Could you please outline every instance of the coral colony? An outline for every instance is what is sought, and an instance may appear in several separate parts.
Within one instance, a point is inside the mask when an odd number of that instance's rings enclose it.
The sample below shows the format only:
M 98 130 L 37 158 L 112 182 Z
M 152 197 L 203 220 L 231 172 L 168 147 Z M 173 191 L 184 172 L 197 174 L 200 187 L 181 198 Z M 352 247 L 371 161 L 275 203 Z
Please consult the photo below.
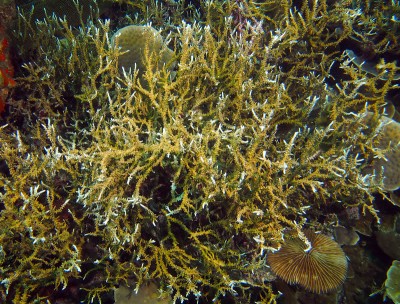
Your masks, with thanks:
M 398 304 L 398 253 L 389 254 L 376 242 L 381 227 L 395 227 L 399 212 L 398 189 L 400 185 L 399 69 L 400 7 L 399 1 L 343 1 L 314 0 L 222 1 L 58 1 L 56 12 L 54 1 L 16 1 L 18 12 L 10 28 L 0 30 L 0 303 L 253 303 L 276 303 L 281 300 L 307 297 L 316 303 L 381 303 L 384 296 Z M 390 235 L 392 244 L 400 243 L 395 228 Z M 372 251 L 378 252 L 373 261 L 366 259 Z

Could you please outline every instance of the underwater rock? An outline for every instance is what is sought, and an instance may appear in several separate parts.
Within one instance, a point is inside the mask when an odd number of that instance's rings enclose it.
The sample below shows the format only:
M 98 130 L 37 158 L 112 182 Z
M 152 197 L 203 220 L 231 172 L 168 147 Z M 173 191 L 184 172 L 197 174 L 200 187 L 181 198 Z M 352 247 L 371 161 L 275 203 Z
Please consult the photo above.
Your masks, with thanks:
M 359 68 L 363 71 L 371 75 L 375 76 L 379 76 L 381 73 L 378 68 L 380 64 L 375 64 L 372 62 L 366 61 L 359 57 L 351 50 L 348 49 L 344 51 L 351 61 L 353 63 Z M 380 75 L 380 79 L 385 80 L 387 80 L 389 72 L 385 71 L 381 77 Z M 400 73 L 396 73 L 393 77 L 394 80 L 399 80 L 400 78 Z
M 125 69 L 125 71 L 131 70 L 132 72 L 135 68 L 139 70 L 139 76 L 144 74 L 146 66 L 146 48 L 148 48 L 148 55 L 151 57 L 158 56 L 158 68 L 160 69 L 165 65 L 171 64 L 167 68 L 172 68 L 173 64 L 171 62 L 175 53 L 165 45 L 163 38 L 157 30 L 150 26 L 145 26 L 131 25 L 120 29 L 112 36 L 111 40 L 114 45 L 117 44 L 118 46 L 124 54 L 120 55 L 118 59 L 119 70 Z
M 61 18 L 65 18 L 70 26 L 80 26 L 82 21 L 85 22 L 86 20 L 81 20 L 79 12 L 76 5 L 74 1 L 68 0 L 16 0 L 16 5 L 24 11 L 31 11 L 32 17 L 32 21 L 45 19 L 47 15 L 48 16 L 54 15 Z M 96 0 L 98 1 L 87 0 L 89 1 L 79 1 L 78 4 L 82 11 L 82 16 L 89 16 L 95 9 L 95 8 L 99 10 L 99 16 L 101 14 L 112 6 L 111 2 Z
M 359 206 L 349 206 L 344 209 L 340 214 L 338 214 L 339 218 L 339 222 L 344 226 L 349 227 L 359 234 L 366 236 L 373 236 L 373 231 L 372 226 L 376 219 L 371 213 L 363 213 Z
M 274 273 L 285 281 L 290 284 L 298 284 L 310 291 L 316 293 L 324 293 L 336 289 L 344 282 L 347 271 L 347 259 L 340 245 L 327 236 L 321 234 L 317 234 L 310 230 L 306 230 L 304 233 L 311 246 L 309 249 L 306 243 L 297 236 L 293 237 L 286 237 L 281 249 L 268 255 L 268 262 Z
M 157 287 L 155 283 L 150 282 L 149 284 L 145 284 L 140 287 L 137 293 L 133 289 L 126 286 L 122 285 L 114 290 L 114 296 L 115 304 L 134 304 L 132 303 L 139 304 L 167 304 L 171 302 L 171 298 L 167 297 L 161 297 Z
M 346 227 L 340 226 L 336 226 L 333 231 L 334 237 L 337 243 L 341 245 L 344 245 L 353 246 L 357 244 L 359 240 L 359 235 L 353 230 L 355 229 L 347 229 Z
M 395 259 L 392 263 L 392 264 L 387 273 L 387 278 L 385 282 L 385 288 L 386 294 L 395 304 L 399 304 L 400 302 L 400 261 L 396 260 Z
M 382 167 L 384 168 L 383 175 L 384 177 L 383 182 L 385 190 L 390 191 L 394 191 L 400 187 L 400 123 L 397 122 L 389 118 L 383 116 L 380 119 L 385 125 L 382 130 L 381 137 L 379 143 L 379 148 L 384 149 L 390 145 L 391 149 L 384 154 L 386 160 L 382 158 L 374 160 L 374 168 L 377 173 L 380 173 Z
M 374 172 L 374 176 L 383 177 L 382 184 L 383 189 L 387 191 L 396 191 L 400 186 L 400 123 L 392 119 L 382 115 L 379 119 L 379 124 L 383 125 L 380 131 L 379 137 L 379 141 L 377 146 L 379 149 L 386 150 L 381 157 L 374 158 L 372 165 Z M 372 113 L 367 113 L 366 120 L 367 122 L 372 119 Z
M 395 106 L 392 101 L 387 100 L 386 102 L 386 106 L 383 108 L 383 112 L 382 114 L 389 118 L 393 119 L 397 121 L 394 117 L 395 115 L 397 118 L 398 114 L 398 113 Z
M 379 227 L 379 231 L 376 231 L 375 233 L 378 245 L 387 255 L 394 259 L 400 260 L 400 218 L 399 214 L 395 215 L 386 215 L 381 217 L 381 224 Z
M 0 28 L 1 30 L 5 30 L 7 31 L 12 25 L 16 16 L 16 8 L 15 1 L 13 0 L 1 0 L 0 3 Z
M 400 207 L 400 195 L 396 192 L 391 192 L 390 194 L 390 198 L 393 204 Z

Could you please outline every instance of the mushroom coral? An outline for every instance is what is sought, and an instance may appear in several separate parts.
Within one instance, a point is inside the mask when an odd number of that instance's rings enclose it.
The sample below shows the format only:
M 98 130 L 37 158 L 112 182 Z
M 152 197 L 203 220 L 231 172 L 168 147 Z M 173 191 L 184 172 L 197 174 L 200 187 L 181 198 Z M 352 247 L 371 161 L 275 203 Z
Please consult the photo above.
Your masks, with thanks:
M 327 236 L 322 234 L 317 234 L 310 230 L 306 230 L 304 234 L 309 242 L 309 246 L 297 236 L 293 237 L 291 236 L 285 237 L 285 241 L 281 248 L 276 252 L 269 254 L 267 259 L 270 266 L 274 273 L 285 281 L 290 284 L 298 284 L 310 291 L 316 293 L 324 293 L 336 289 L 344 282 L 347 271 L 347 260 L 345 255 L 339 244 L 334 241 Z

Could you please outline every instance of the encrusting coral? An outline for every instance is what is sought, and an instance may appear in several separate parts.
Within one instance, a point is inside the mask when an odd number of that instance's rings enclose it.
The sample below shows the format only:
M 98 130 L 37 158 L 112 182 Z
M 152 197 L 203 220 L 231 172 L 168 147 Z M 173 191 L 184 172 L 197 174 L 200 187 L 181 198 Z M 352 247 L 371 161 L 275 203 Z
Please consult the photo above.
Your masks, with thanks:
M 385 104 L 385 96 L 396 87 L 393 79 L 398 69 L 392 62 L 380 66 L 386 78 L 372 77 L 352 63 L 340 45 L 346 39 L 361 35 L 367 26 L 358 8 L 342 0 L 331 6 L 325 1 L 303 1 L 299 7 L 288 1 L 247 2 L 243 1 L 201 1 L 196 9 L 180 1 L 119 1 L 129 15 L 121 20 L 103 20 L 94 11 L 87 21 L 76 3 L 81 26 L 72 28 L 65 19 L 53 15 L 41 20 L 31 21 L 33 13 L 20 12 L 14 40 L 17 45 L 16 68 L 17 82 L 8 105 L 9 114 L 0 128 L 0 242 L 0 301 L 22 303 L 46 300 L 56 302 L 56 297 L 66 291 L 79 302 L 101 302 L 117 285 L 131 283 L 136 291 L 150 280 L 156 281 L 163 293 L 170 294 L 173 302 L 198 300 L 221 303 L 228 297 L 238 303 L 276 303 L 277 293 L 272 282 L 245 280 L 253 273 L 267 271 L 266 255 L 285 244 L 283 236 L 292 233 L 299 235 L 308 227 L 323 231 L 333 229 L 328 216 L 354 205 L 378 219 L 373 193 L 385 193 L 381 183 L 363 172 L 381 152 L 378 124 L 366 125 L 364 117 L 368 111 L 378 116 Z M 174 49 L 167 59 L 151 50 L 149 40 L 141 46 L 130 46 L 130 41 L 111 36 L 128 24 L 150 33 L 162 49 Z M 141 59 L 120 64 L 139 49 Z M 310 289 L 319 292 L 331 288 L 320 286 Z M 82 294 L 74 294 L 77 285 Z
M 396 260 L 392 261 L 392 265 L 389 269 L 387 273 L 387 278 L 385 282 L 385 291 L 387 296 L 396 304 L 400 303 L 400 261 Z

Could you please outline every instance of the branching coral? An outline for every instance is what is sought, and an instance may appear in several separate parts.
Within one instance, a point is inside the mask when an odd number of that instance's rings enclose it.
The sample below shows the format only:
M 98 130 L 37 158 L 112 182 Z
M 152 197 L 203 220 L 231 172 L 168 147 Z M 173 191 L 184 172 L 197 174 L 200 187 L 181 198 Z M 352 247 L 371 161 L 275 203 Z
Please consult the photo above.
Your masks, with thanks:
M 0 181 L 2 186 L 1 237 L 6 259 L 1 259 L 1 294 L 3 299 L 51 297 L 40 286 L 52 288 L 68 288 L 72 278 L 79 279 L 90 301 L 101 301 L 102 295 L 121 282 L 134 282 L 137 289 L 145 282 L 156 279 L 175 301 L 195 297 L 218 303 L 228 294 L 254 302 L 272 303 L 276 298 L 269 283 L 245 280 L 254 271 L 266 271 L 264 253 L 278 247 L 289 230 L 300 233 L 304 226 L 324 228 L 316 209 L 328 213 L 354 203 L 376 216 L 372 193 L 384 190 L 361 172 L 376 152 L 374 128 L 367 132 L 363 115 L 367 109 L 377 114 L 384 104 L 383 96 L 393 87 L 392 78 L 371 80 L 341 54 L 335 26 L 343 27 L 342 37 L 350 35 L 352 21 L 344 18 L 353 9 L 338 4 L 331 9 L 325 2 L 306 2 L 300 9 L 272 1 L 260 5 L 235 1 L 208 1 L 198 9 L 199 21 L 168 24 L 171 48 L 175 49 L 177 65 L 174 72 L 159 63 L 160 57 L 144 48 L 142 74 L 119 71 L 118 59 L 122 53 L 111 41 L 110 22 L 95 17 L 77 28 L 70 27 L 67 21 L 53 17 L 32 24 L 27 15 L 20 16 L 17 40 L 44 41 L 40 47 L 34 44 L 20 49 L 21 59 L 33 57 L 18 70 L 19 80 L 10 104 L 9 125 L 1 130 L 0 156 L 5 164 Z M 331 68 L 336 61 L 340 61 L 345 80 L 330 88 L 327 83 Z M 256 287 L 260 291 L 255 295 L 248 290 Z M 182 12 L 176 6 L 175 19 Z M 87 277 L 98 277 L 87 284 Z

